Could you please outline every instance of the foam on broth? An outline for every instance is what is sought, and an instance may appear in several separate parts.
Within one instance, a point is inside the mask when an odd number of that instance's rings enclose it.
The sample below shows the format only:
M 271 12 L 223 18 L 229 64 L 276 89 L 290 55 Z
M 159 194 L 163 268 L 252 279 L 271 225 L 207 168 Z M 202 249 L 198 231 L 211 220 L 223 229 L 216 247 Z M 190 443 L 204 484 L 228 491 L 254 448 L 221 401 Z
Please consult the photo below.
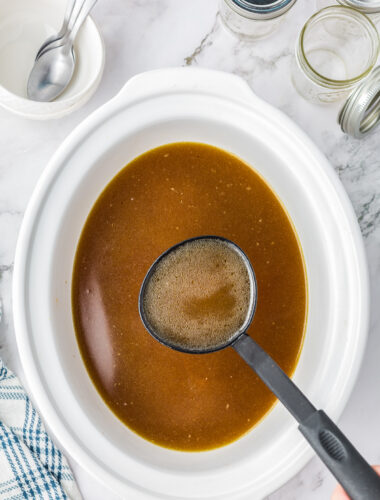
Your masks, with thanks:
M 184 349 L 208 350 L 226 344 L 244 324 L 249 313 L 250 299 L 250 282 L 249 275 L 243 260 L 230 244 L 216 239 L 209 238 L 189 241 L 171 252 L 158 263 L 147 284 L 144 295 L 144 309 L 147 320 L 161 340 Z

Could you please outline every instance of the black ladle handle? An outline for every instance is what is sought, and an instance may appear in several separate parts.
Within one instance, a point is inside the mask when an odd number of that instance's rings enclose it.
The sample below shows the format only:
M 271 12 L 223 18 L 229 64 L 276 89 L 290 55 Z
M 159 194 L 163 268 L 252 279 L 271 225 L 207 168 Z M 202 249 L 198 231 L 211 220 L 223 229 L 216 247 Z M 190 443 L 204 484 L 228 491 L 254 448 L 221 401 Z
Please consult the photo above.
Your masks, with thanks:
M 380 499 L 380 478 L 374 470 L 362 456 L 334 423 L 322 410 L 318 410 L 307 419 L 299 425 L 299 429 L 321 459 L 343 487 L 346 492 L 352 500 L 376 500 Z
M 312 447 L 341 485 L 352 500 L 380 500 L 380 478 L 351 443 L 328 416 L 321 410 L 317 410 L 279 366 L 256 342 L 244 333 L 232 345 L 237 352 L 257 374 L 268 387 L 286 407 L 299 422 L 299 429 Z

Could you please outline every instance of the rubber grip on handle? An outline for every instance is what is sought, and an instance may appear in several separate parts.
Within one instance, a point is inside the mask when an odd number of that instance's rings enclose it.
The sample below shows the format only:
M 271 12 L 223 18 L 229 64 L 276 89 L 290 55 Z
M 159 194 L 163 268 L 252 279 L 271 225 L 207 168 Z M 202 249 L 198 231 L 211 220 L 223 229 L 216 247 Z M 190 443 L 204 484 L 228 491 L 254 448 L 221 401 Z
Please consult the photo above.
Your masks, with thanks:
M 307 418 L 299 425 L 299 429 L 318 455 L 336 478 L 341 485 L 352 500 L 380 500 L 380 478 L 369 464 L 365 460 L 340 430 L 322 410 L 318 410 Z

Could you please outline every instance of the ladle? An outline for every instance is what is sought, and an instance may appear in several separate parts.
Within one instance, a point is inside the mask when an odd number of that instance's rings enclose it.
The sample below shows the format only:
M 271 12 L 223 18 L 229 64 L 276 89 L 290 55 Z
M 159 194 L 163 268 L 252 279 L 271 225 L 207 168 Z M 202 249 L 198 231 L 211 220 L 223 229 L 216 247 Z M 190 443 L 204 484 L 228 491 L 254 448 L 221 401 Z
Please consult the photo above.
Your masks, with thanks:
M 226 348 L 232 347 L 255 372 L 298 422 L 300 431 L 321 459 L 340 483 L 352 500 L 380 500 L 380 478 L 372 468 L 323 410 L 317 410 L 307 398 L 279 366 L 246 332 L 252 321 L 255 311 L 257 299 L 257 285 L 254 270 L 248 258 L 242 250 L 233 242 L 224 238 L 216 236 L 201 236 L 186 240 L 168 249 L 153 263 L 146 275 L 142 284 L 139 296 L 139 310 L 142 321 L 146 329 L 156 340 L 173 349 L 183 352 L 194 354 L 205 354 Z M 249 275 L 250 287 L 250 299 L 245 322 L 236 332 L 232 332 L 228 340 L 204 349 L 187 347 L 172 340 L 168 343 L 162 334 L 153 327 L 146 314 L 145 297 L 147 286 L 157 270 L 157 266 L 175 252 L 185 245 L 189 245 L 200 240 L 216 240 L 234 250 L 242 260 Z

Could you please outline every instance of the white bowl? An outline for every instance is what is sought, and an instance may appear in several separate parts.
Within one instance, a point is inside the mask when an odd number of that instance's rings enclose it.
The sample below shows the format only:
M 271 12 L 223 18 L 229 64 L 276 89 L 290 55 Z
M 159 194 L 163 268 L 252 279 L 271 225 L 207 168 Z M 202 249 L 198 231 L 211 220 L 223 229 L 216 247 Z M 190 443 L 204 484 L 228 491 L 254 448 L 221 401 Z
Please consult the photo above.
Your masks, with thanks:
M 304 252 L 308 278 L 310 305 L 305 344 L 293 379 L 316 405 L 336 419 L 341 413 L 356 379 L 366 340 L 369 298 L 367 269 L 361 236 L 352 207 L 333 169 L 304 133 L 280 112 L 257 98 L 240 78 L 228 74 L 198 69 L 181 68 L 155 71 L 134 77 L 117 96 L 86 119 L 65 141 L 51 160 L 33 195 L 21 229 L 15 261 L 13 298 L 16 335 L 23 365 L 32 394 L 48 424 L 64 447 L 79 463 L 123 497 L 137 499 L 156 498 L 259 499 L 276 489 L 304 466 L 313 453 L 297 429 L 297 424 L 280 404 L 254 429 L 236 442 L 220 449 L 199 453 L 184 453 L 161 448 L 146 441 L 124 426 L 105 405 L 90 380 L 80 356 L 73 326 L 70 297 L 73 260 L 80 233 L 90 209 L 105 186 L 124 165 L 143 152 L 162 144 L 178 141 L 198 141 L 215 145 L 235 153 L 255 168 L 277 192 L 294 222 Z
M 77 62 L 73 78 L 65 92 L 55 101 L 48 103 L 43 103 L 29 100 L 26 93 L 27 81 L 34 62 L 37 51 L 47 37 L 58 32 L 62 23 L 66 4 L 66 0 L 13 0 L 0 2 L 0 105 L 10 111 L 27 118 L 38 119 L 49 119 L 61 117 L 76 110 L 88 101 L 97 88 L 102 76 L 104 64 L 104 45 L 100 34 L 93 20 L 89 17 L 83 25 L 76 39 L 75 46 Z

